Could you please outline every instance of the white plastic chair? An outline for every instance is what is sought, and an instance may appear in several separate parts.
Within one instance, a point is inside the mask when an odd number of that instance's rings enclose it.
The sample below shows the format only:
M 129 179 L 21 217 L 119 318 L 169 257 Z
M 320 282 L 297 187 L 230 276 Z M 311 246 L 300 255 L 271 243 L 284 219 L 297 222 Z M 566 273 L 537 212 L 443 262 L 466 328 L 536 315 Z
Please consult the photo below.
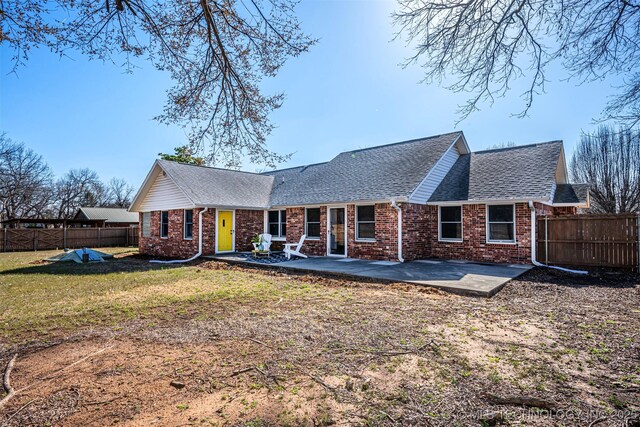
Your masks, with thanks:
M 293 255 L 304 258 L 307 258 L 307 256 L 301 253 L 300 250 L 301 249 L 306 238 L 306 235 L 302 235 L 299 242 L 297 243 L 286 243 L 284 246 L 284 253 L 286 254 L 287 258 L 287 259 L 291 259 L 292 254 Z
M 270 247 L 272 242 L 272 235 L 267 233 L 266 233 L 259 235 L 260 241 L 260 243 L 253 243 L 254 249 L 255 250 L 257 250 L 261 242 L 264 251 L 270 251 Z

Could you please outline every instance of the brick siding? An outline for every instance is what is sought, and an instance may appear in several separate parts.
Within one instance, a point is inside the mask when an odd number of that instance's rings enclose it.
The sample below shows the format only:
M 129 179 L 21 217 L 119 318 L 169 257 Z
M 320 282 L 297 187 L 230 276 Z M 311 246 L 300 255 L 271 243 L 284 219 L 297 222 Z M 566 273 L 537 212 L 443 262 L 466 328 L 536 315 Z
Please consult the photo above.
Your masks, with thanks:
M 403 220 L 403 258 L 407 261 L 418 259 L 430 258 L 433 235 L 430 226 L 432 210 L 430 206 L 415 204 L 402 204 Z M 437 239 L 437 228 L 435 238 Z
M 531 234 L 530 211 L 527 203 L 516 203 L 516 244 L 486 243 L 486 208 L 484 204 L 462 205 L 463 225 L 463 242 L 438 242 L 438 207 L 406 203 L 401 205 L 403 216 L 403 258 L 407 261 L 426 258 L 458 259 L 493 262 L 529 263 L 531 254 Z M 347 253 L 349 257 L 374 260 L 397 260 L 397 213 L 389 203 L 377 203 L 375 207 L 375 241 L 356 241 L 355 225 L 356 205 L 350 204 L 346 206 L 347 233 Z M 169 234 L 167 238 L 160 238 L 160 211 L 151 212 L 151 236 L 142 238 L 142 226 L 140 228 L 139 253 L 168 258 L 189 258 L 198 252 L 198 215 L 199 209 L 194 209 L 193 239 L 183 239 L 184 210 L 169 210 Z M 252 249 L 251 238 L 256 234 L 264 232 L 264 211 L 237 209 L 235 215 L 235 246 L 237 251 L 248 251 Z M 315 239 L 307 238 L 302 249 L 303 253 L 313 256 L 323 256 L 327 254 L 327 207 L 323 205 L 320 209 L 320 238 Z M 298 242 L 305 230 L 305 207 L 287 208 L 287 229 L 286 242 L 291 243 Z M 215 209 L 209 209 L 203 216 L 203 254 L 215 253 Z M 567 215 L 576 213 L 576 207 L 553 207 L 536 203 L 536 215 Z M 275 251 L 282 249 L 282 242 L 275 241 L 272 247 Z M 142 225 L 142 213 L 140 219 Z
M 253 245 L 251 244 L 251 240 L 256 234 L 260 234 L 264 232 L 264 211 L 260 210 L 247 210 L 239 209 L 235 211 L 235 251 L 248 251 L 253 250 Z
M 302 207 L 286 208 L 287 226 L 286 239 L 287 243 L 297 243 L 305 232 L 305 208 Z M 327 209 L 325 205 L 320 208 L 320 238 L 307 238 L 301 250 L 302 253 L 313 256 L 324 256 L 327 252 L 326 244 L 327 226 Z
M 201 209 L 194 209 L 193 220 L 193 239 L 184 239 L 184 210 L 169 210 L 169 223 L 168 238 L 160 238 L 160 211 L 155 211 L 151 212 L 151 218 L 150 237 L 142 237 L 142 225 L 139 230 L 139 250 L 141 254 L 151 255 L 161 257 L 182 259 L 191 257 L 198 252 L 199 220 L 199 213 Z M 203 254 L 213 254 L 215 250 L 215 209 L 209 209 L 203 215 Z M 140 213 L 140 224 L 142 224 L 142 213 Z
M 463 238 L 462 242 L 448 242 L 438 241 L 438 206 L 429 206 L 431 213 L 429 232 L 433 237 L 431 245 L 431 257 L 449 259 L 459 259 L 492 262 L 515 263 L 529 263 L 531 252 L 531 229 L 530 210 L 527 203 L 516 203 L 515 230 L 515 244 L 487 243 L 486 216 L 486 206 L 482 204 L 462 205 Z

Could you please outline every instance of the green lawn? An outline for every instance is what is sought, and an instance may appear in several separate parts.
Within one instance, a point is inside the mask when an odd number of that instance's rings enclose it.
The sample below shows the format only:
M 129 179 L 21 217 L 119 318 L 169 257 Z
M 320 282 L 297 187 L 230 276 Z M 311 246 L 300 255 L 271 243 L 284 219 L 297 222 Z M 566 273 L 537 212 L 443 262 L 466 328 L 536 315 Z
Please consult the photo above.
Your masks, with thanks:
M 274 277 L 260 272 L 207 269 L 184 265 L 158 266 L 136 257 L 137 251 L 124 248 L 111 248 L 103 251 L 115 254 L 116 258 L 105 263 L 85 265 L 73 263 L 44 264 L 40 260 L 60 252 L 56 251 L 26 252 L 0 254 L 0 336 L 5 340 L 13 341 L 39 334 L 46 334 L 54 331 L 63 332 L 81 326 L 95 324 L 115 324 L 120 321 L 144 315 L 156 310 L 162 318 L 189 309 L 191 317 L 205 302 L 256 302 L 273 301 L 312 296 L 321 291 L 317 285 Z M 332 292 L 343 293 L 347 290 L 334 290 Z

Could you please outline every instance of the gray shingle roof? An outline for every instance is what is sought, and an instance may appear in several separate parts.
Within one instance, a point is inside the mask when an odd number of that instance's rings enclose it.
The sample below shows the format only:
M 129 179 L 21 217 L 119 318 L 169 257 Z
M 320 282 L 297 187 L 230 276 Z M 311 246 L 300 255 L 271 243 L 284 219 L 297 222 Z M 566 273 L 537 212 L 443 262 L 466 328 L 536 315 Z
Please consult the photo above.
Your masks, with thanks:
M 124 208 L 96 207 L 80 207 L 79 210 L 90 220 L 104 220 L 108 223 L 137 223 L 139 220 L 138 213 L 134 212 L 130 212 Z
M 531 199 L 536 200 L 550 200 L 555 182 L 555 173 L 563 146 L 561 140 L 546 143 L 484 151 L 462 155 L 457 161 L 430 198 L 429 202 L 455 201 Z
M 266 208 L 274 206 L 291 206 L 385 200 L 393 198 L 409 197 L 461 133 L 456 132 L 432 137 L 341 153 L 328 162 L 273 171 L 260 174 L 184 164 L 162 160 L 157 162 L 167 174 L 197 206 L 220 206 L 254 208 Z M 429 202 L 507 200 L 551 200 L 555 186 L 555 175 L 563 146 L 561 141 L 484 151 L 461 155 L 430 198 Z M 584 185 L 557 185 L 554 203 L 584 203 L 588 189 Z
M 590 187 L 589 184 L 558 184 L 553 199 L 553 203 L 565 203 L 576 204 L 580 203 L 582 204 L 586 203 Z
M 275 178 L 271 201 L 271 206 L 282 206 L 375 200 L 387 200 L 394 197 L 408 197 L 416 188 L 453 142 L 460 136 L 462 132 L 455 132 L 427 138 L 340 153 L 329 162 L 264 173 Z
M 161 167 L 197 206 L 214 206 L 265 208 L 269 206 L 269 197 L 273 182 L 273 177 L 259 174 L 216 168 L 192 165 L 163 160 L 158 160 Z

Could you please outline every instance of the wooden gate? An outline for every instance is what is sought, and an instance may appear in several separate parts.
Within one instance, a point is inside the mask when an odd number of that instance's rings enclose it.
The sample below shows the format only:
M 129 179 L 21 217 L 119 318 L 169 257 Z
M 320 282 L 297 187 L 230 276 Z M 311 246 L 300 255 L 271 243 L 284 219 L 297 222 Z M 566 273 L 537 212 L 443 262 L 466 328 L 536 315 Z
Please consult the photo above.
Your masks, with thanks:
M 547 216 L 537 217 L 537 259 L 541 262 L 553 265 L 612 267 L 636 269 L 640 270 L 640 244 L 639 240 L 640 216 L 635 214 L 620 214 L 616 215 L 589 215 Z

